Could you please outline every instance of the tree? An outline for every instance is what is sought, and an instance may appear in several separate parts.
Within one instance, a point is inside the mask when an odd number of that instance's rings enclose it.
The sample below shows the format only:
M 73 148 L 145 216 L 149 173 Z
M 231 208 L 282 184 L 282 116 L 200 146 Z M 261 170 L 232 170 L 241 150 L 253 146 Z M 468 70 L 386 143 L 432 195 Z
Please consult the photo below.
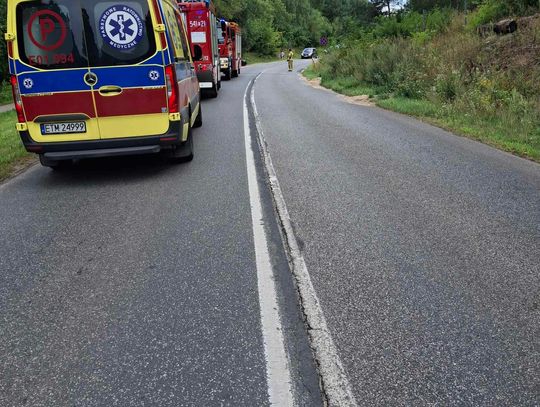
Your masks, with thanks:
M 385 9 L 388 16 L 392 13 L 393 9 L 399 8 L 403 5 L 404 1 L 402 0 L 370 0 L 370 1 L 373 5 L 379 14 L 383 14 Z

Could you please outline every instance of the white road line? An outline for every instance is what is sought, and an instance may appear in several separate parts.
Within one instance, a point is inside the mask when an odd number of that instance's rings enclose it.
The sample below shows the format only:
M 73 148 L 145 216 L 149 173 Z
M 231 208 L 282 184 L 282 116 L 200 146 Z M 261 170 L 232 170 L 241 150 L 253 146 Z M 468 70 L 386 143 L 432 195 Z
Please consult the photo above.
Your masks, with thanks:
M 294 401 L 291 389 L 291 377 L 288 364 L 288 359 L 286 354 L 278 304 L 274 277 L 269 254 L 262 213 L 261 199 L 257 179 L 254 155 L 252 148 L 247 101 L 248 86 L 244 95 L 243 110 L 245 146 L 249 193 L 250 197 L 252 221 L 257 272 L 259 301 L 260 305 L 262 331 L 266 361 L 266 367 L 268 390 L 270 404 L 274 406 L 292 406 Z
M 267 148 L 254 97 L 254 90 L 258 77 L 256 77 L 252 90 L 250 99 L 254 113 L 259 141 L 259 145 L 262 151 L 264 163 L 268 174 L 274 200 L 282 228 L 291 268 L 297 284 L 303 309 L 308 326 L 308 332 L 313 350 L 317 361 L 321 378 L 323 389 L 327 399 L 328 407 L 355 407 L 357 403 L 325 319 L 323 312 L 293 230 L 290 218 L 271 158 Z

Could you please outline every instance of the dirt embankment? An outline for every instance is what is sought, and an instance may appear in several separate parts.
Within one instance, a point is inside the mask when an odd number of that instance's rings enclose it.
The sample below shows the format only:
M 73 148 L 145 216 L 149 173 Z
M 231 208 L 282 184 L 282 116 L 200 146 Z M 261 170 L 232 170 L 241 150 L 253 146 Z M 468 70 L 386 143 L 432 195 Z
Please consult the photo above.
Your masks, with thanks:
M 341 99 L 349 103 L 358 105 L 363 106 L 375 106 L 375 104 L 368 95 L 348 96 L 340 94 L 322 86 L 320 77 L 312 79 L 308 79 L 301 74 L 300 75 L 301 79 L 306 83 L 314 88 L 323 90 L 334 93 Z

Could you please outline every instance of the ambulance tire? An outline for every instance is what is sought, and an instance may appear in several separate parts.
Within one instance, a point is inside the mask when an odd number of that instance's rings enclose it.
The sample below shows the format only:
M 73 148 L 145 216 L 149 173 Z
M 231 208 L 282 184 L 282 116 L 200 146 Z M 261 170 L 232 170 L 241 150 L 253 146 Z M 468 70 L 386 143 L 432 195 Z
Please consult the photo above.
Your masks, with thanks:
M 239 73 L 239 71 L 237 70 L 232 70 L 232 77 L 238 77 Z
M 229 67 L 225 73 L 225 80 L 230 80 L 232 76 L 232 69 L 229 65 Z
M 178 163 L 182 163 L 192 161 L 194 156 L 193 151 L 193 144 L 192 129 L 190 125 L 189 127 L 187 140 L 175 146 L 174 150 L 172 152 L 171 158 L 173 162 Z
M 46 158 L 43 154 L 40 154 L 39 157 L 40 162 L 42 166 L 50 168 L 53 170 L 57 171 L 61 171 L 71 167 L 72 161 L 73 160 L 54 160 Z
M 199 110 L 195 120 L 193 124 L 193 128 L 198 128 L 202 126 L 202 105 L 203 104 L 199 103 Z
M 217 87 L 219 91 L 221 88 L 221 79 L 218 80 L 218 84 Z M 221 75 L 222 74 L 218 75 L 221 76 Z

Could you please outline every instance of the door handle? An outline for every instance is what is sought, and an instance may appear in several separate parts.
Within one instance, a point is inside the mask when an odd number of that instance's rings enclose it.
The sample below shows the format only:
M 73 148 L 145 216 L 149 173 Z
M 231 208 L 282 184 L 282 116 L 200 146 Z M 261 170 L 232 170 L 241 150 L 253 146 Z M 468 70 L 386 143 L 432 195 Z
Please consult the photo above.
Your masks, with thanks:
M 100 95 L 105 96 L 115 96 L 121 94 L 123 89 L 121 87 L 117 86 L 110 85 L 106 85 L 99 88 L 98 92 L 99 90 Z

